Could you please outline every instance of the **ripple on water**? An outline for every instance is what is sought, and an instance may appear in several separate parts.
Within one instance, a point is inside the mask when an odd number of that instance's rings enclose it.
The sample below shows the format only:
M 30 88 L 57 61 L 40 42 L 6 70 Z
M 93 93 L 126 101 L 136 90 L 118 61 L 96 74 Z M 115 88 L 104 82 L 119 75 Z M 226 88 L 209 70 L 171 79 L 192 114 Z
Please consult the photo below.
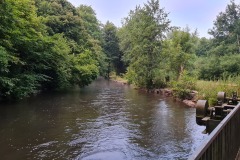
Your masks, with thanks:
M 98 152 L 87 155 L 83 157 L 78 157 L 75 159 L 82 160 L 120 160 L 127 159 L 127 156 L 121 151 L 100 151 L 102 152 Z
M 36 97 L 33 101 L 21 104 L 13 109 L 9 106 L 8 109 L 0 110 L 1 115 L 0 128 L 0 145 L 3 146 L 0 151 L 1 159 L 59 159 L 104 160 L 145 160 L 168 159 L 186 159 L 196 148 L 204 138 L 200 131 L 204 130 L 195 124 L 195 109 L 190 108 L 186 108 L 180 104 L 169 99 L 157 95 L 141 93 L 136 90 L 115 83 L 103 81 L 98 81 L 81 90 L 67 94 L 52 94 L 46 98 Z
M 45 148 L 55 144 L 59 142 L 57 141 L 52 141 L 44 143 L 38 145 L 34 147 L 34 150 L 42 148 Z

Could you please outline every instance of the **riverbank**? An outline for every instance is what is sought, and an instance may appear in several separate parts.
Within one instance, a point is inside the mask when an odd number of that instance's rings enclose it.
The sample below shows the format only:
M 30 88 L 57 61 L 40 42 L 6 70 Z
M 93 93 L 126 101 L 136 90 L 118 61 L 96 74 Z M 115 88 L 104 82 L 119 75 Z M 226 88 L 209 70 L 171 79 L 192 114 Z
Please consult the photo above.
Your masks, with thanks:
M 175 99 L 173 100 L 179 101 L 183 103 L 187 106 L 189 107 L 193 107 L 194 108 L 196 104 L 197 100 L 197 96 L 198 92 L 197 91 L 193 91 L 191 92 L 189 97 L 187 98 L 189 99 L 186 99 L 182 100 L 176 97 L 174 97 L 174 91 L 170 88 L 166 88 L 154 89 L 148 90 L 143 88 L 139 88 L 135 86 L 133 87 L 139 90 L 153 94 L 159 94 L 167 97 L 171 97 Z M 110 79 L 112 81 L 123 84 L 124 85 L 130 85 L 127 80 L 118 76 L 111 76 Z
M 113 81 L 126 85 L 129 85 L 128 81 L 126 79 L 116 76 L 112 77 L 110 77 L 110 80 Z
M 198 101 L 197 96 L 198 92 L 196 91 L 191 91 L 191 93 L 189 95 L 187 99 L 183 99 L 183 100 L 179 98 L 174 96 L 174 91 L 170 88 L 163 88 L 161 89 L 154 89 L 150 91 L 150 93 L 159 94 L 163 95 L 167 97 L 171 97 L 175 100 L 183 103 L 189 107 L 190 107 L 194 108 L 196 105 L 197 99 Z
M 224 80 L 210 81 L 196 80 L 194 90 L 189 91 L 187 92 L 187 96 L 183 95 L 187 98 L 182 98 L 183 100 L 177 98 L 180 94 L 176 95 L 176 92 L 171 88 L 155 89 L 148 91 L 145 89 L 141 89 L 139 90 L 144 90 L 147 92 L 158 94 L 161 94 L 165 96 L 171 96 L 178 101 L 182 101 L 185 104 L 190 107 L 195 107 L 195 105 L 198 99 L 201 99 L 208 100 L 210 106 L 214 106 L 216 104 L 218 91 L 219 92 L 224 92 L 229 96 L 231 96 L 233 91 L 240 93 L 240 85 L 238 77 L 236 78 L 228 79 Z M 112 80 L 123 84 L 128 84 L 127 80 L 123 78 L 116 76 L 111 77 Z M 136 86 L 133 87 L 137 88 Z M 185 84 L 185 82 L 182 83 Z M 177 87 L 180 88 L 182 87 Z M 184 94 L 186 93 L 185 91 Z

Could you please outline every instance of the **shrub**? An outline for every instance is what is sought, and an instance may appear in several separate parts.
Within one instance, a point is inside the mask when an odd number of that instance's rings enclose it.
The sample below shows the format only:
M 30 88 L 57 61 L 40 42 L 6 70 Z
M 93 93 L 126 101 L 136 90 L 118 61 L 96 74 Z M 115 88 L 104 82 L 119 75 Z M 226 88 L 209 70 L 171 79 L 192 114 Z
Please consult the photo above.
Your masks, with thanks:
M 174 97 L 176 98 L 185 99 L 190 99 L 192 98 L 190 94 L 192 90 L 196 89 L 196 78 L 189 75 L 188 74 L 187 72 L 183 72 L 183 73 L 180 77 L 178 81 L 173 81 L 172 84 L 173 89 L 174 93 Z

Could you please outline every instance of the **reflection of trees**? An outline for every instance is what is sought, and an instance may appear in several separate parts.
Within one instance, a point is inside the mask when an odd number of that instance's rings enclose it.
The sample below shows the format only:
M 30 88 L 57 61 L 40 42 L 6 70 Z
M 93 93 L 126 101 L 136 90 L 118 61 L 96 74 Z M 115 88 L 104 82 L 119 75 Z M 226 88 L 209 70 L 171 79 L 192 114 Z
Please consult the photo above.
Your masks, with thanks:
M 22 159 L 32 158 L 36 156 L 46 156 L 50 159 L 59 157 L 61 152 L 63 153 L 73 148 L 67 144 L 73 137 L 73 135 L 78 134 L 88 126 L 84 125 L 79 127 L 79 123 L 83 123 L 87 120 L 90 121 L 95 119 L 99 116 L 98 113 L 91 108 L 89 103 L 91 97 L 80 94 L 78 90 L 66 93 L 47 93 L 23 101 L 19 103 L 10 105 L 8 108 L 5 108 L 5 113 L 0 112 L 5 115 L 5 123 L 0 123 L 1 129 L 0 131 L 1 135 L 0 142 L 1 146 L 6 146 L 0 152 L 1 155 L 6 155 L 6 159 L 16 159 L 11 157 L 18 155 L 23 156 Z M 84 143 L 79 143 L 79 148 L 82 144 Z M 91 98 L 95 98 L 93 94 Z M 13 154 L 9 154 L 9 152 L 13 152 Z M 75 150 L 78 147 L 74 146 Z
M 182 152 L 186 154 L 187 146 L 184 146 L 184 139 L 190 136 L 185 132 L 186 125 L 185 118 L 186 118 L 185 113 L 186 109 L 181 106 L 180 104 L 169 101 L 165 100 L 167 101 L 162 101 L 159 105 L 159 106 L 154 113 L 154 116 L 153 121 L 155 122 L 151 130 L 152 134 L 151 133 L 151 137 L 153 145 L 157 148 L 154 148 L 155 152 L 160 153 L 160 154 L 165 156 L 167 155 L 171 157 L 175 157 L 176 158 L 175 156 Z M 191 148 L 190 145 L 189 148 Z
M 4 121 L 0 121 L 0 146 L 6 146 L 0 151 L 0 155 L 9 155 L 9 152 L 27 156 L 21 159 L 24 159 L 42 156 L 51 159 L 57 158 L 60 156 L 69 159 L 81 156 L 85 153 L 97 153 L 107 151 L 117 151 L 117 153 L 124 153 L 127 157 L 147 159 L 163 157 L 167 154 L 172 157 L 179 153 L 184 151 L 185 156 L 192 146 L 198 142 L 195 138 L 198 135 L 194 135 L 197 131 L 193 132 L 193 125 L 189 122 L 194 120 L 194 114 L 191 109 L 187 109 L 168 99 L 160 100 L 159 95 L 149 94 L 143 93 L 115 83 L 100 80 L 84 89 L 72 91 L 67 93 L 50 93 L 31 98 L 6 109 L 0 109 L 0 115 L 5 115 L 5 117 L 0 117 Z M 15 159 L 10 157 L 3 157 L 3 159 Z M 7 146 L 8 144 L 14 146 Z
M 131 125 L 130 128 L 134 133 L 132 137 L 130 138 L 131 142 L 137 146 L 138 146 L 137 151 L 138 149 L 139 155 L 143 154 L 143 155 L 147 153 L 142 153 L 140 152 L 145 152 L 146 150 L 151 149 L 152 144 L 151 135 L 151 128 L 153 127 L 154 123 L 152 120 L 154 112 L 154 108 L 155 109 L 158 102 L 159 97 L 155 97 L 152 95 L 139 92 L 135 91 L 131 91 L 133 92 L 129 92 L 127 96 L 126 94 L 127 99 L 129 99 L 127 112 L 128 110 L 129 114 L 129 119 Z M 138 147 L 140 146 L 141 148 Z
M 138 94 L 135 92 L 131 97 L 130 105 L 128 109 L 131 116 L 130 123 L 134 123 L 134 129 L 137 135 L 131 139 L 132 143 L 141 146 L 145 151 L 149 151 L 149 157 L 159 156 L 165 158 L 181 156 L 188 156 L 186 155 L 191 152 L 192 145 L 194 147 L 194 140 L 195 136 L 191 131 L 193 128 L 186 126 L 190 123 L 188 121 L 195 121 L 194 117 L 188 108 L 184 108 L 180 103 L 174 102 L 170 99 L 166 99 L 159 101 L 159 96 L 157 97 L 153 95 Z M 184 157 L 182 158 L 188 158 Z

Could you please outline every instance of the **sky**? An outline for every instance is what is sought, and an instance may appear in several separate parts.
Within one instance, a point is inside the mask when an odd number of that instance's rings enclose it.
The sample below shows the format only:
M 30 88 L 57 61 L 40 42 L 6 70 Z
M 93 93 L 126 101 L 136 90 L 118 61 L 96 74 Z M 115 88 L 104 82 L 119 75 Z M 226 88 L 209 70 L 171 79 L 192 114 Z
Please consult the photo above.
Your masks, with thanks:
M 192 33 L 196 28 L 197 29 L 200 37 L 205 37 L 209 38 L 208 30 L 212 28 L 218 14 L 225 11 L 226 7 L 230 2 L 230 0 L 160 0 L 160 7 L 165 9 L 165 13 L 169 13 L 168 17 L 171 22 L 171 26 L 177 26 L 183 28 L 187 26 L 191 29 Z M 82 4 L 91 6 L 96 13 L 98 20 L 105 24 L 108 20 L 113 23 L 118 27 L 121 27 L 121 23 L 123 18 L 127 17 L 130 10 L 134 10 L 137 5 L 143 6 L 144 3 L 147 3 L 148 0 L 67 0 L 72 4 L 77 7 Z M 239 4 L 240 0 L 235 0 L 236 3 Z

